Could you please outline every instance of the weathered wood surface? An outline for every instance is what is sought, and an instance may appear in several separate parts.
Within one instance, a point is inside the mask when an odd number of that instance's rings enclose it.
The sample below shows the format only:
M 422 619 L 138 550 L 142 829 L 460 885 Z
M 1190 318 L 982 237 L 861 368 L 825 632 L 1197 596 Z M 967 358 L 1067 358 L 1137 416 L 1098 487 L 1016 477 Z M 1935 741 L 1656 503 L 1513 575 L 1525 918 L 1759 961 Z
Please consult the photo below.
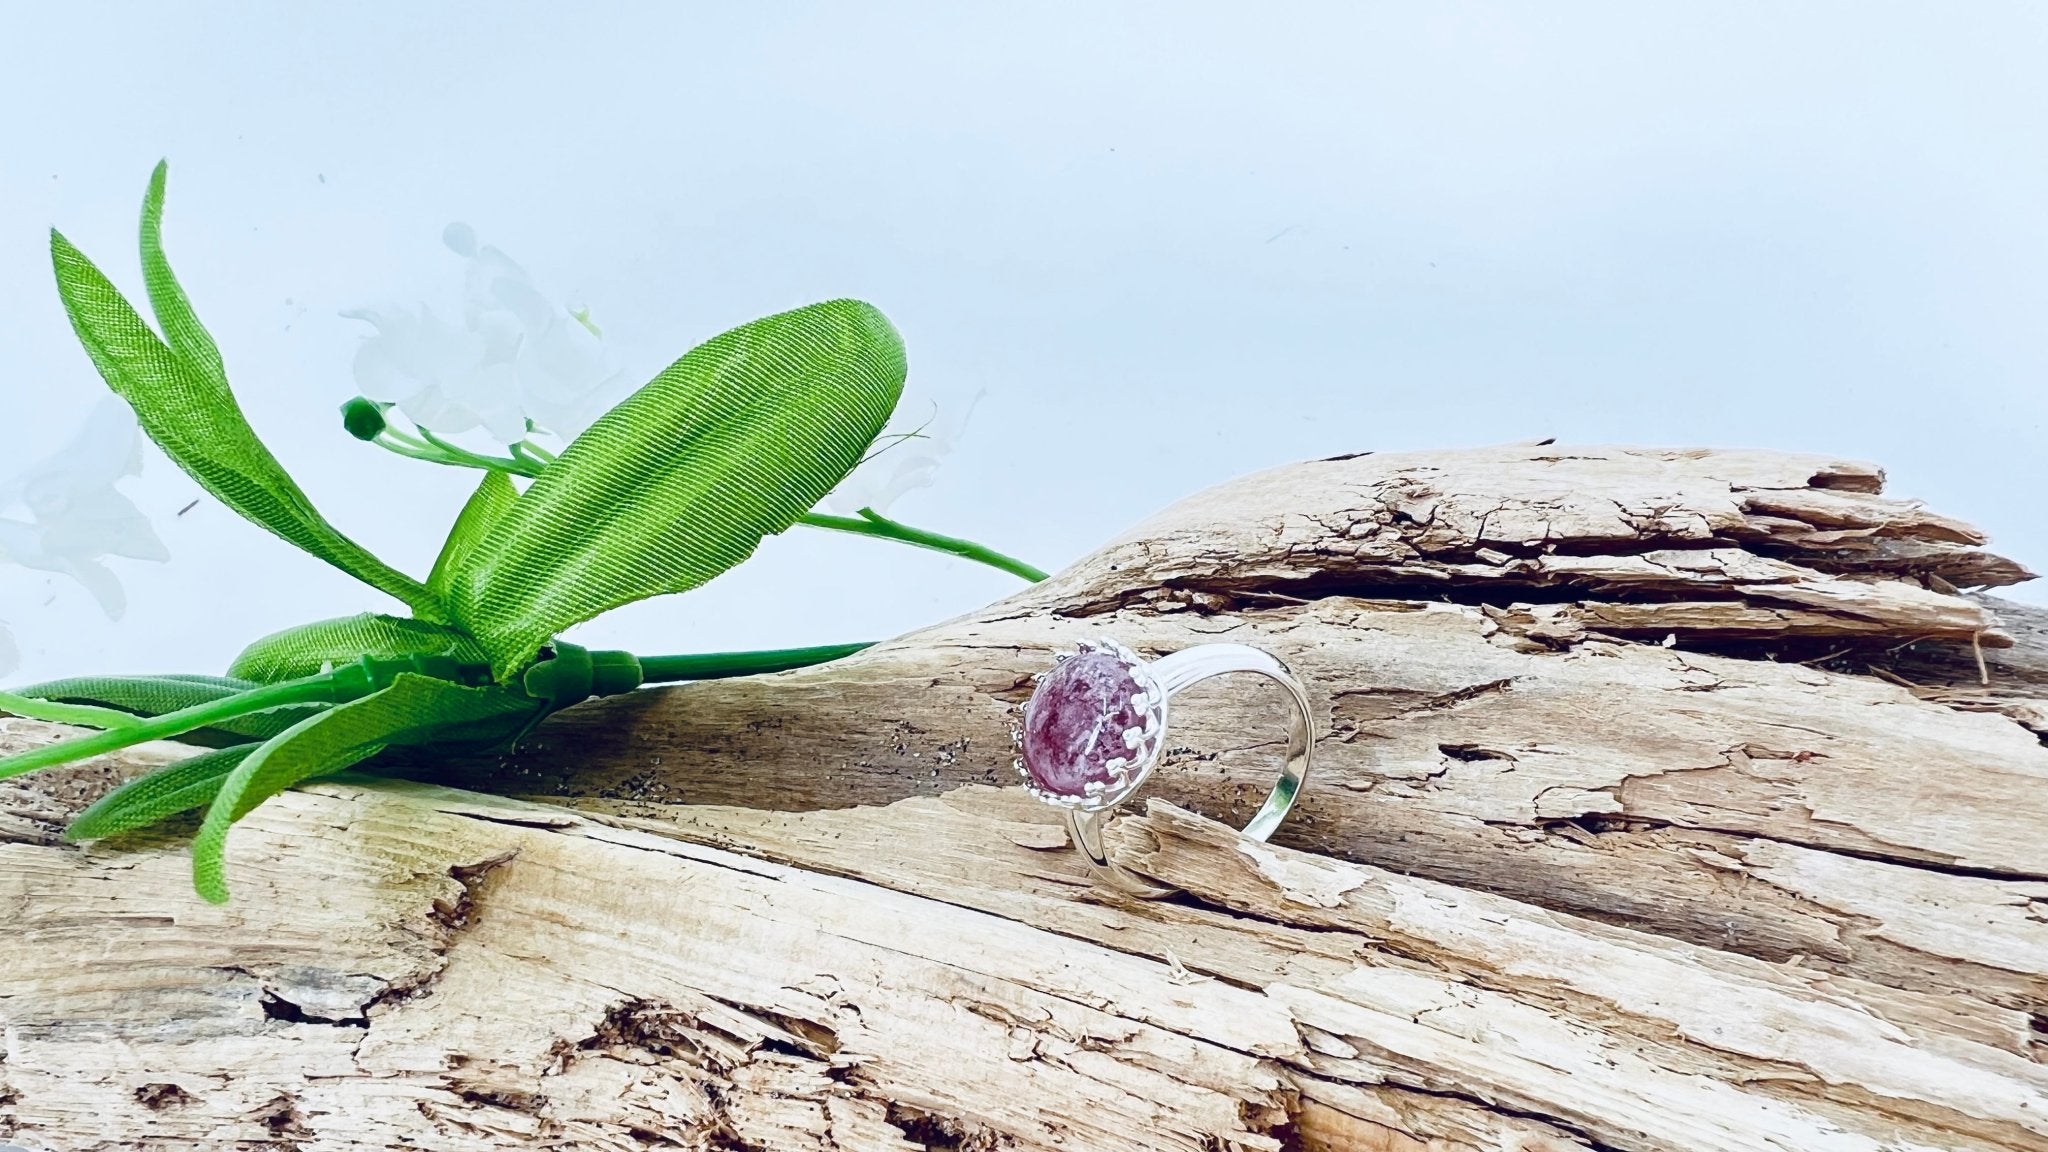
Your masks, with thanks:
M 175 839 L 77 849 L 54 843 L 61 820 L 119 775 L 176 752 L 164 745 L 0 791 L 1 1138 L 31 1147 L 642 1148 L 2048 1149 L 2048 748 L 2048 646 L 2043 614 L 1956 591 L 2025 578 L 1965 524 L 1880 496 L 1874 469 L 1818 457 L 1537 447 L 1321 461 L 1250 478 L 1184 502 L 1038 588 L 819 670 L 651 692 L 571 711 L 517 759 L 434 768 L 443 785 L 339 781 L 273 801 L 230 841 L 237 900 L 224 910 L 197 903 Z M 1277 693 L 1226 683 L 1182 696 L 1151 808 L 1117 827 L 1122 859 L 1188 894 L 1146 904 L 1091 890 L 1052 818 L 1010 785 L 1009 714 L 1052 649 L 1099 630 L 1155 653 L 1221 636 L 1272 648 L 1307 680 L 1324 724 L 1316 778 L 1277 847 L 1248 845 L 1202 815 L 1241 819 L 1269 785 L 1283 707 Z M 3 720 L 6 741 L 49 739 L 50 726 Z

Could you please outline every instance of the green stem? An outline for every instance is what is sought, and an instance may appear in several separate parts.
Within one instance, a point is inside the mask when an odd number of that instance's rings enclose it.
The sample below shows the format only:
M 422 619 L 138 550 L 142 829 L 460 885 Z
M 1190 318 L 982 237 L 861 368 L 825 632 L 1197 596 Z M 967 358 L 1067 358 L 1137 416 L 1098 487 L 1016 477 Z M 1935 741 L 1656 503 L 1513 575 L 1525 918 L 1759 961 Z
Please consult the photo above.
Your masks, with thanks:
M 387 428 L 372 442 L 400 455 L 437 464 L 504 472 L 532 479 L 537 477 L 553 456 L 536 446 L 522 442 L 512 447 L 513 457 L 495 457 L 466 450 L 424 429 L 420 430 L 425 440 Z
M 149 718 L 108 709 L 58 704 L 0 692 L 0 708 L 21 715 L 80 723 L 121 725 L 90 735 L 47 745 L 0 759 L 0 780 L 10 777 L 219 724 L 241 716 L 292 705 L 350 699 L 362 694 L 362 684 L 351 686 L 326 673 L 258 687 L 227 697 Z M 641 683 L 705 680 L 776 672 L 830 662 L 872 646 L 867 642 L 784 649 L 639 657 Z M 399 662 L 364 659 L 361 676 L 376 677 L 377 668 Z M 419 674 L 435 674 L 431 670 L 415 668 Z
M 256 712 L 288 705 L 329 700 L 336 688 L 331 676 L 324 674 L 258 687 L 235 695 L 150 718 L 139 718 L 131 725 L 36 748 L 0 760 L 0 779 L 79 759 L 115 751 L 151 740 L 166 738 Z
M 490 467 L 479 463 L 452 458 L 438 450 L 410 437 L 400 438 L 391 431 L 379 435 L 374 443 L 402 456 L 434 463 L 466 467 Z
M 855 518 L 812 512 L 801 516 L 797 522 L 806 526 L 888 539 L 944 553 L 994 567 L 1034 583 L 1046 579 L 1047 573 L 1023 561 L 965 539 L 914 528 L 863 507 Z M 537 478 L 545 463 L 521 454 L 521 445 L 513 445 L 514 456 L 506 458 L 483 456 L 457 447 L 424 429 L 420 430 L 432 443 L 422 448 L 419 441 L 394 439 L 389 433 L 380 435 L 375 442 L 401 455 L 442 464 L 501 471 L 529 478 Z M 525 445 L 531 451 L 544 451 Z
M 870 647 L 870 642 L 771 650 L 639 657 L 644 683 L 714 679 L 782 671 L 824 663 L 841 658 Z
M 431 446 L 418 436 L 407 433 L 394 426 L 386 424 L 378 435 L 375 442 L 383 443 L 392 442 L 405 445 L 421 451 L 431 451 Z
M 914 528 L 864 508 L 858 517 L 845 517 L 811 512 L 799 518 L 799 523 L 812 527 L 890 539 L 972 560 L 1005 571 L 1034 583 L 1046 579 L 1047 573 L 1024 562 L 971 541 Z
M 444 453 L 448 462 L 464 466 L 486 469 L 499 470 L 512 469 L 530 477 L 538 475 L 538 468 L 515 459 L 490 456 L 469 451 L 438 436 L 430 430 L 421 428 L 418 433 L 428 444 Z
M 529 441 L 522 440 L 509 446 L 512 456 L 537 468 L 543 468 L 556 460 L 555 454 Z

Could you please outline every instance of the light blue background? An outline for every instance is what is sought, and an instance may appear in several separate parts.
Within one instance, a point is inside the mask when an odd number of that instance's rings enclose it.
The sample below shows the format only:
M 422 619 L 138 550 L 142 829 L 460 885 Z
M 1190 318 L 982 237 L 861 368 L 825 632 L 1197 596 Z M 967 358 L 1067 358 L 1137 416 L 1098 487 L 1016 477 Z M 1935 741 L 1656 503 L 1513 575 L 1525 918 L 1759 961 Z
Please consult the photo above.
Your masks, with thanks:
M 962 450 L 896 513 L 1059 567 L 1178 496 L 1254 468 L 1337 452 L 1448 447 L 1533 438 L 1795 448 L 1873 459 L 1890 468 L 1892 489 L 1987 527 L 2011 555 L 2048 565 L 2043 380 L 2048 374 L 2048 21 L 2037 4 L 1785 5 L 523 5 L 12 5 L 0 30 L 0 474 L 72 429 L 100 388 L 50 290 L 44 229 L 55 223 L 133 290 L 135 212 L 151 164 L 172 158 L 168 243 L 255 422 L 334 522 L 412 572 L 424 572 L 469 480 L 346 440 L 335 419 L 359 331 L 340 308 L 434 295 L 458 273 L 437 239 L 448 220 L 467 219 L 562 299 L 587 303 L 642 376 L 727 325 L 814 299 L 855 294 L 880 304 L 907 336 L 914 387 L 958 398 L 988 389 Z M 75 585 L 0 568 L 0 612 L 19 636 L 28 677 L 76 671 L 215 670 L 258 632 L 389 604 L 207 502 L 179 517 L 198 489 L 157 457 L 132 487 L 175 556 L 167 566 L 119 562 L 133 601 L 125 623 L 109 625 Z M 583 639 L 662 652 L 885 636 L 977 606 L 1015 586 L 1002 574 L 865 540 L 794 532 L 707 590 L 621 612 Z

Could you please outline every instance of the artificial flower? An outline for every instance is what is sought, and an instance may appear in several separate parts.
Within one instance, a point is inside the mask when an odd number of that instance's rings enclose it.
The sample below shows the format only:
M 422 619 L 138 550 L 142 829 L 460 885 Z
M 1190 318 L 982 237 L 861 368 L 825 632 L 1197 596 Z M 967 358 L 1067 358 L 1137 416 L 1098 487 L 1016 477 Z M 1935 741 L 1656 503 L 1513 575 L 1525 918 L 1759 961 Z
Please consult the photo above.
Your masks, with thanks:
M 852 516 L 865 509 L 885 517 L 892 504 L 910 490 L 931 486 L 939 466 L 961 439 L 975 408 L 986 391 L 976 393 L 963 408 L 954 404 L 950 413 L 936 401 L 930 402 L 922 419 L 917 425 L 892 427 L 876 439 L 877 446 L 847 478 L 825 498 L 821 505 L 834 514 Z
M 110 396 L 100 402 L 68 445 L 0 485 L 0 560 L 72 577 L 92 594 L 108 617 L 117 620 L 125 609 L 125 596 L 117 577 L 100 559 L 112 556 L 161 562 L 170 556 L 141 510 L 115 487 L 116 481 L 141 470 L 141 439 L 134 415 L 124 402 Z
M 443 243 L 464 260 L 464 288 L 459 320 L 445 319 L 428 305 L 353 309 L 342 315 L 370 323 L 378 330 L 359 347 L 353 370 L 363 396 L 393 402 L 415 425 L 442 434 L 456 434 L 480 427 L 502 445 L 522 441 L 534 427 L 571 440 L 602 411 L 604 398 L 623 376 L 614 356 L 587 315 L 548 300 L 521 266 L 496 247 L 479 244 L 472 228 L 457 222 L 444 230 Z

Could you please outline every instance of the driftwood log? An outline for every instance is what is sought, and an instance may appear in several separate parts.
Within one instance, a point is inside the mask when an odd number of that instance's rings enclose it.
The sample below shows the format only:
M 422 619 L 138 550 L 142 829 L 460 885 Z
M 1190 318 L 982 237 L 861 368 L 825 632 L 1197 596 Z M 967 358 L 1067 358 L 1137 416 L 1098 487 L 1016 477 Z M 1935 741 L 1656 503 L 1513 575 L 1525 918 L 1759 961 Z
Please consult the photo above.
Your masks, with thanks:
M 1881 472 L 1827 457 L 1543 447 L 1320 460 L 1252 477 L 1186 500 L 1047 582 L 987 608 L 820 669 L 643 692 L 566 712 L 515 758 L 382 766 L 409 779 L 346 777 L 273 800 L 231 838 L 232 906 L 198 903 L 176 834 L 81 848 L 57 843 L 61 822 L 117 779 L 181 753 L 167 744 L 0 787 L 0 1139 L 26 1148 L 379 1148 L 1734 1150 L 2048 1149 L 2048 615 L 1968 592 L 2028 578 L 1968 525 L 1880 495 Z M 1185 894 L 1143 903 L 1091 887 L 1056 818 L 1015 788 L 1008 729 L 1051 651 L 1100 631 L 1151 654 L 1222 637 L 1269 647 L 1302 674 L 1321 714 L 1316 777 L 1273 846 L 1245 843 L 1228 828 L 1262 798 L 1279 752 L 1283 699 L 1249 678 L 1201 686 L 1177 703 L 1168 761 L 1114 836 L 1121 861 Z M 0 740 L 15 748 L 61 732 L 9 719 Z

